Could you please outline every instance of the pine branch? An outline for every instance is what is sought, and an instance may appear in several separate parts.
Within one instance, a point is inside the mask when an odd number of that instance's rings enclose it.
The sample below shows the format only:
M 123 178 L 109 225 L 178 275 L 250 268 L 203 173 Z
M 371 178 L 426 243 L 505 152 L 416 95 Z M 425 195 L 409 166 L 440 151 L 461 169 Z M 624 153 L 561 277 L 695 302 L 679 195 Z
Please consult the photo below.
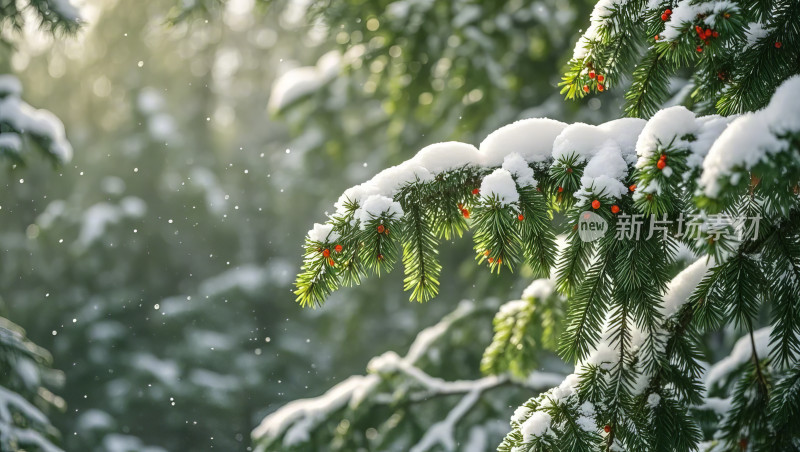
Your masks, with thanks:
M 596 260 L 587 271 L 583 282 L 568 302 L 568 306 L 564 332 L 560 340 L 559 353 L 565 360 L 574 362 L 582 360 L 597 343 L 600 338 L 604 309 L 611 298 L 611 286 L 610 270 L 611 258 L 609 254 L 601 251 Z
M 624 109 L 626 116 L 630 117 L 649 118 L 654 114 L 668 97 L 668 79 L 674 70 L 672 66 L 668 64 L 663 56 L 656 48 L 652 48 L 646 54 L 633 73 L 633 83 L 625 95 L 626 103 Z
M 403 262 L 406 276 L 404 280 L 404 290 L 412 290 L 411 300 L 424 302 L 434 297 L 438 292 L 439 283 L 438 278 L 442 267 L 435 256 L 439 253 L 436 248 L 437 241 L 431 230 L 429 221 L 421 206 L 412 204 L 408 206 L 406 227 L 403 233 L 404 238 L 403 247 Z

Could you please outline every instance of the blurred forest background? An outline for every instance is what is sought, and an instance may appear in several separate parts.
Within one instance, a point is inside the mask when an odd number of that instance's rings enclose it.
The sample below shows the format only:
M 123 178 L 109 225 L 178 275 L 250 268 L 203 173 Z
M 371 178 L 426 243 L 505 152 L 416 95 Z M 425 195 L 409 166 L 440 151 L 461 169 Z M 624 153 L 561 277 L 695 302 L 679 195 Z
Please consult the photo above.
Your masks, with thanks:
M 388 350 L 405 351 L 419 329 L 433 324 L 465 298 L 484 303 L 516 297 L 530 279 L 527 274 L 493 276 L 475 266 L 468 242 L 444 248 L 441 296 L 426 305 L 408 304 L 400 273 L 336 293 L 321 310 L 300 310 L 291 291 L 306 230 L 346 188 L 404 160 L 429 143 L 453 139 L 478 144 L 491 130 L 520 118 L 546 116 L 567 121 L 599 122 L 619 115 L 620 98 L 610 94 L 567 104 L 557 92 L 560 72 L 592 7 L 590 0 L 473 0 L 185 1 L 76 0 L 85 23 L 75 36 L 51 36 L 30 23 L 19 33 L 3 22 L 2 37 L 13 45 L 0 49 L 0 73 L 14 74 L 23 82 L 23 99 L 62 118 L 75 155 L 71 163 L 57 169 L 41 158 L 28 158 L 24 167 L 7 166 L 0 201 L 0 314 L 25 327 L 28 337 L 54 354 L 53 367 L 65 373 L 64 385 L 49 388 L 66 401 L 66 411 L 48 413 L 61 434 L 63 449 L 76 451 L 249 450 L 251 430 L 263 417 L 294 398 L 316 396 L 349 374 L 362 373 L 370 357 Z M 464 338 L 463 359 L 442 377 L 469 378 L 479 375 L 480 354 L 491 336 L 491 309 L 476 323 L 477 335 Z M 513 408 L 531 394 L 522 394 L 508 402 L 502 426 Z

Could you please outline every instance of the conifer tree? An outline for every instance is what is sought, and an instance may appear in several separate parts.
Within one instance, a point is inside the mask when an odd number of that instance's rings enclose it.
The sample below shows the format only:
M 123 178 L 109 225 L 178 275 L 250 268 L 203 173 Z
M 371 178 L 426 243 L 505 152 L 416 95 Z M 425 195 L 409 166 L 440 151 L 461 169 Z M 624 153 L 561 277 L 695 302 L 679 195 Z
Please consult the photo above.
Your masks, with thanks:
M 386 273 L 401 261 L 412 300 L 427 301 L 436 296 L 441 267 L 437 258 L 440 242 L 472 230 L 476 262 L 494 273 L 527 265 L 540 277 L 551 279 L 559 297 L 503 309 L 495 319 L 496 334 L 483 359 L 483 371 L 492 374 L 525 374 L 540 347 L 552 347 L 576 368 L 559 385 L 525 402 L 511 417 L 511 429 L 497 449 L 501 451 L 686 450 L 799 450 L 800 436 L 791 418 L 800 411 L 798 392 L 800 341 L 800 216 L 800 106 L 799 22 L 797 2 L 600 0 L 564 76 L 564 91 L 569 98 L 616 89 L 632 73 L 625 118 L 594 126 L 541 119 L 522 120 L 492 132 L 478 147 L 453 141 L 424 147 L 416 156 L 343 193 L 326 223 L 314 225 L 306 241 L 303 268 L 297 279 L 297 301 L 303 306 L 319 306 L 334 289 L 358 284 L 366 275 Z M 325 403 L 316 410 L 295 411 L 279 425 L 266 420 L 255 434 L 265 444 L 291 433 L 301 442 L 316 427 Z M 675 72 L 694 70 L 686 106 L 664 107 L 668 82 Z M 728 356 L 709 366 L 708 335 L 725 329 L 742 336 Z M 556 344 L 537 338 L 540 324 L 559 332 Z M 690 265 L 676 268 L 686 250 L 694 256 Z M 566 216 L 566 226 L 550 221 L 554 214 Z M 444 419 L 464 417 L 457 406 Z M 450 451 L 456 446 L 446 441 L 438 443 Z
M 59 452 L 60 435 L 46 415 L 52 409 L 65 410 L 64 401 L 48 389 L 62 384 L 64 374 L 51 368 L 52 358 L 49 352 L 30 341 L 22 328 L 0 316 L 0 451 L 28 451 Z M 0 161 L 7 162 L 10 172 L 24 166 L 30 158 L 29 153 L 37 149 L 56 166 L 68 162 L 72 155 L 72 149 L 65 136 L 64 126 L 58 118 L 48 111 L 34 108 L 21 99 L 22 85 L 14 76 L 0 74 Z M 24 4 L 12 1 L 0 1 L 0 26 L 21 29 L 27 18 L 35 20 L 42 29 L 53 34 L 73 32 L 78 28 L 80 20 L 77 10 L 66 0 L 34 0 Z M 13 45 L 3 35 L 3 44 Z
M 59 433 L 51 424 L 45 413 L 52 408 L 64 410 L 64 401 L 49 391 L 48 387 L 59 386 L 63 378 L 61 373 L 50 368 L 52 357 L 47 351 L 28 340 L 23 328 L 0 316 L 0 451 L 58 451 Z M 26 161 L 28 151 L 38 147 L 53 164 L 63 164 L 71 158 L 72 148 L 65 138 L 63 125 L 51 112 L 35 109 L 20 99 L 21 85 L 15 77 L 8 75 L 0 75 L 0 157 L 13 167 L 22 166 Z

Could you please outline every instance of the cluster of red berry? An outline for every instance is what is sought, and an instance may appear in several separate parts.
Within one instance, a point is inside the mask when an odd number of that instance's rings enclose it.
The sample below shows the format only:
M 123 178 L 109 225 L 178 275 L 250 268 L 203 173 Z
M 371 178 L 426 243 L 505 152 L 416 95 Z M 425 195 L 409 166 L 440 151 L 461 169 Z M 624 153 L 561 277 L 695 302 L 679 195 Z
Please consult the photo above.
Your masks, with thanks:
M 470 214 L 469 210 L 464 207 L 460 202 L 458 205 L 458 207 L 462 214 L 465 219 L 469 219 L 470 218 Z
M 588 75 L 591 80 L 596 80 L 596 87 L 597 91 L 602 92 L 604 91 L 604 84 L 603 84 L 605 77 L 601 74 L 597 74 L 594 70 L 590 70 Z M 588 84 L 583 85 L 583 91 L 588 94 L 590 92 L 590 88 Z
M 663 170 L 666 166 L 666 155 L 662 153 L 656 165 L 659 170 Z
M 600 201 L 596 199 L 592 201 L 591 205 L 594 210 L 600 209 L 601 205 Z M 621 209 L 618 205 L 612 205 L 610 209 L 613 214 L 615 214 L 619 213 Z M 636 184 L 633 184 L 629 186 L 629 191 L 634 192 L 636 188 Z
M 317 251 L 322 253 L 322 255 L 326 258 L 328 258 L 328 262 L 330 266 L 335 266 L 335 264 L 334 260 L 330 257 L 331 255 L 331 250 L 327 248 L 323 250 L 322 249 L 318 249 Z M 343 249 L 343 246 L 337 243 L 334 247 L 334 251 L 337 253 L 341 253 Z
M 486 256 L 489 258 L 487 260 L 490 264 L 494 262 L 495 260 L 494 258 L 490 257 L 488 257 L 489 255 L 491 251 L 492 250 L 485 250 L 484 252 L 484 256 Z M 497 261 L 498 264 L 502 264 L 502 258 L 498 258 Z
M 662 13 L 661 17 L 661 21 L 665 22 L 670 19 L 672 13 L 672 9 L 667 9 Z M 659 40 L 659 36 L 657 33 L 654 38 L 656 42 L 657 41 Z
M 710 44 L 712 38 L 719 38 L 719 32 L 715 30 L 708 28 L 704 29 L 700 26 L 696 24 L 695 30 L 699 38 L 702 42 L 702 44 L 697 46 L 696 51 L 700 52 L 704 51 L 702 45 L 708 45 Z

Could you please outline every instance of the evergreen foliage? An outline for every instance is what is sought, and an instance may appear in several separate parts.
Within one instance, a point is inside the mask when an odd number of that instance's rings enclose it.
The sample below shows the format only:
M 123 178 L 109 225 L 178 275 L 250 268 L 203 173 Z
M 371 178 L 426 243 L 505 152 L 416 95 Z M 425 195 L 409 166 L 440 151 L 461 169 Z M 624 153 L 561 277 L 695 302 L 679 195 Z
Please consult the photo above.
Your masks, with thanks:
M 28 451 L 59 452 L 60 434 L 48 417 L 48 411 L 65 409 L 65 401 L 48 390 L 63 384 L 63 374 L 51 368 L 52 358 L 49 352 L 30 341 L 22 328 L 0 316 L 0 451 Z M 57 117 L 48 111 L 35 109 L 21 99 L 22 84 L 13 76 L 0 74 L 0 160 L 10 162 L 10 168 L 25 166 L 30 148 L 37 148 L 55 166 L 68 162 L 72 156 L 72 148 L 66 139 L 63 125 Z M 10 26 L 17 30 L 21 29 L 27 16 L 33 18 L 43 30 L 53 34 L 74 32 L 80 24 L 79 14 L 68 1 L 50 0 L 34 0 L 24 4 L 13 1 L 0 1 L 0 27 Z M 0 38 L 5 45 L 7 35 Z
M 8 26 L 17 31 L 22 29 L 28 19 L 34 20 L 37 26 L 45 31 L 55 34 L 73 33 L 80 27 L 81 19 L 79 12 L 68 0 L 30 0 L 23 2 L 19 2 L 12 0 L 3 0 L 0 4 L 0 26 L 4 29 Z M 1 40 L 6 43 L 6 36 L 2 36 Z
M 564 51 L 569 47 L 582 18 L 591 8 L 592 1 L 578 0 L 566 3 L 555 0 L 499 2 L 438 0 L 432 1 L 383 0 L 371 1 L 351 0 L 321 1 L 314 0 L 300 7 L 328 43 L 335 43 L 334 50 L 320 45 L 317 65 L 289 71 L 273 87 L 270 102 L 271 111 L 290 124 L 298 135 L 308 137 L 311 130 L 325 130 L 325 140 L 315 140 L 311 147 L 326 156 L 348 156 L 354 149 L 387 150 L 371 157 L 383 165 L 405 159 L 409 150 L 431 142 L 452 139 L 471 141 L 514 119 L 544 115 L 588 121 L 598 116 L 596 109 L 611 110 L 616 98 L 590 108 L 562 103 L 552 88 Z M 260 0 L 259 5 L 273 8 L 286 0 Z M 304 76 L 310 70 L 320 74 L 316 83 L 309 83 Z M 194 4 L 215 3 L 211 0 Z
M 624 86 L 631 73 L 631 83 L 626 93 L 625 113 L 630 117 L 651 117 L 669 97 L 669 78 L 678 73 L 693 73 L 688 100 L 701 113 L 718 113 L 726 115 L 756 110 L 765 106 L 778 85 L 787 78 L 800 71 L 797 61 L 800 54 L 798 21 L 800 13 L 795 0 L 755 1 L 682 0 L 674 1 L 601 0 L 596 5 L 591 18 L 591 24 L 578 42 L 562 83 L 567 98 L 580 98 L 592 92 L 602 92 Z
M 792 103 L 800 94 L 796 46 L 783 46 L 798 35 L 785 21 L 799 9 L 786 2 L 752 5 L 736 2 L 698 1 L 664 5 L 632 1 L 600 1 L 564 80 L 568 98 L 619 84 L 623 73 L 634 73 L 626 112 L 632 116 L 653 116 L 649 121 L 619 120 L 596 126 L 581 124 L 554 126 L 545 120 L 520 121 L 494 132 L 477 148 L 453 142 L 431 145 L 409 160 L 344 193 L 326 227 L 327 235 L 310 233 L 305 264 L 296 284 L 299 304 L 317 307 L 341 282 L 335 266 L 317 272 L 314 251 L 339 245 L 346 249 L 362 247 L 365 232 L 380 233 L 364 226 L 361 218 L 388 218 L 401 224 L 406 280 L 433 282 L 438 280 L 437 241 L 446 231 L 463 229 L 458 211 L 472 230 L 476 260 L 494 272 L 528 262 L 544 277 L 555 271 L 555 287 L 565 299 L 558 353 L 577 367 L 559 386 L 527 401 L 512 418 L 511 429 L 497 450 L 770 450 L 795 450 L 800 440 L 780 414 L 796 409 L 785 393 L 796 386 L 794 376 L 799 352 L 797 258 L 800 113 Z M 535 350 L 510 352 L 505 344 L 515 340 L 523 349 L 536 343 L 536 334 L 522 333 L 525 339 L 512 339 L 516 331 L 526 331 L 535 317 L 521 305 L 501 310 L 495 319 L 496 335 L 484 358 L 484 371 L 520 373 L 528 370 Z M 685 67 L 697 67 L 690 104 L 699 112 L 735 113 L 763 109 L 742 117 L 698 116 L 681 106 L 661 110 L 670 76 Z M 730 356 L 704 370 L 708 355 L 706 335 L 727 327 L 743 335 Z M 753 76 L 757 89 L 737 90 L 754 73 L 722 65 L 760 46 L 761 68 L 776 74 Z M 552 222 L 521 229 L 520 222 L 550 219 L 554 212 L 562 212 L 569 222 L 565 230 Z M 426 301 L 437 293 L 435 288 L 406 284 L 413 300 Z M 605 226 L 595 241 L 584 236 L 586 224 L 599 217 Z M 676 275 L 675 265 L 687 249 L 698 259 Z M 639 63 L 641 38 L 656 34 L 660 35 Z M 555 235 L 564 234 L 565 246 L 557 253 Z M 720 80 L 725 83 L 710 86 L 711 73 Z M 783 64 L 783 54 L 796 63 Z M 439 217 L 436 228 L 427 218 Z M 542 262 L 542 255 L 559 258 Z
M 51 369 L 52 357 L 48 351 L 38 346 L 27 338 L 23 329 L 5 318 L 0 317 L 0 451 L 30 451 L 59 452 L 60 435 L 47 416 L 48 411 L 55 409 L 64 411 L 64 401 L 47 389 L 63 384 L 63 374 Z M 71 156 L 71 148 L 64 136 L 63 124 L 50 112 L 34 109 L 20 99 L 21 85 L 17 79 L 9 75 L 0 75 L 0 156 L 12 162 L 13 166 L 24 165 L 29 143 L 43 151 L 44 155 L 55 164 L 65 163 Z
M 27 339 L 23 329 L 4 318 L 0 317 L 0 451 L 33 451 L 52 452 L 61 450 L 57 445 L 60 441 L 60 434 L 51 424 L 46 414 L 50 410 L 55 409 L 64 410 L 64 401 L 46 388 L 61 385 L 63 378 L 63 374 L 50 368 L 52 357 L 48 352 Z

